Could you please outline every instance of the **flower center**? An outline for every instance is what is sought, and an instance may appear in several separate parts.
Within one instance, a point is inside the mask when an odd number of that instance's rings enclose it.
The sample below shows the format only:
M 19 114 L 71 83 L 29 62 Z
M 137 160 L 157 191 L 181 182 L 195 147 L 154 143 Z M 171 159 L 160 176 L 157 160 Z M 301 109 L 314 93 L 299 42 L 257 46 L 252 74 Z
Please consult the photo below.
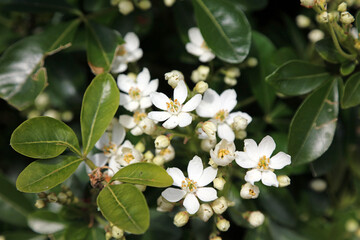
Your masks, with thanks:
M 266 158 L 265 154 L 264 156 L 262 156 L 259 160 L 257 168 L 261 170 L 268 170 L 269 168 L 269 158 Z
M 119 56 L 125 56 L 123 55 L 127 54 L 127 52 L 124 45 L 120 45 L 117 50 L 116 55 Z
M 249 189 L 249 193 L 251 196 L 255 196 L 256 194 L 254 190 L 253 189 Z
M 141 93 L 140 89 L 139 89 L 136 87 L 131 87 L 129 91 L 129 95 L 132 100 L 139 100 L 141 97 Z
M 124 156 L 124 161 L 128 163 L 129 165 L 131 161 L 135 159 L 135 157 L 130 153 L 126 154 Z
M 165 154 L 169 154 L 172 152 L 167 148 L 163 149 L 162 149 L 159 154 L 162 156 L 167 155 Z
M 197 187 L 197 182 L 194 181 L 188 178 L 184 178 L 186 179 L 182 181 L 181 189 L 182 188 L 184 190 L 188 192 L 192 192 L 196 191 Z
M 170 98 L 170 101 L 166 103 L 167 107 L 167 110 L 171 113 L 176 114 L 180 111 L 181 107 L 181 105 L 177 99 L 176 98 L 173 102 Z
M 134 120 L 135 123 L 137 124 L 141 123 L 139 122 L 142 121 L 147 115 L 146 113 L 136 112 L 135 112 L 133 116 Z
M 111 142 L 109 142 L 109 145 L 105 145 L 103 148 L 104 155 L 107 156 L 108 156 L 116 152 L 117 148 L 117 145 Z
M 215 117 L 214 117 L 217 121 L 222 122 L 226 119 L 229 114 L 227 110 L 222 110 L 224 109 L 220 110 L 215 114 Z
M 218 158 L 224 159 L 223 158 L 230 153 L 229 150 L 225 149 L 220 149 L 218 152 Z

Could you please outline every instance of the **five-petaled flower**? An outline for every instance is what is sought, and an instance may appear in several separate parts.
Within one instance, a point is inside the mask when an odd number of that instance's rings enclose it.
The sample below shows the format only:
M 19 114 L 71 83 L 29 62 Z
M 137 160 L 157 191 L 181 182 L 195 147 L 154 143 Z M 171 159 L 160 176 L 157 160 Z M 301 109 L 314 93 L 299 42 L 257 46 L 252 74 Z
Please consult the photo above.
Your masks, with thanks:
M 281 169 L 287 165 L 291 164 L 291 156 L 283 152 L 279 152 L 274 156 L 270 158 L 271 155 L 275 149 L 276 145 L 272 137 L 267 136 L 262 139 L 258 146 L 255 141 L 251 139 L 244 139 L 244 151 L 237 151 L 235 154 L 235 160 L 238 165 L 244 168 L 251 168 L 253 169 L 246 172 L 245 180 L 253 185 L 255 181 L 256 182 L 261 180 L 264 185 L 270 186 L 274 186 L 278 187 L 279 184 L 275 174 L 273 171 L 275 169 Z
M 186 44 L 186 50 L 190 53 L 198 57 L 201 62 L 208 62 L 215 58 L 215 56 L 212 52 L 210 48 L 207 46 L 199 29 L 195 27 L 189 29 L 188 33 L 190 41 L 190 42 Z
M 167 171 L 169 175 L 173 178 L 173 185 L 182 188 L 180 189 L 170 187 L 163 191 L 161 195 L 169 202 L 177 202 L 184 198 L 185 198 L 183 204 L 189 214 L 195 214 L 199 209 L 200 204 L 197 198 L 205 202 L 209 202 L 217 199 L 217 193 L 215 189 L 211 187 L 203 187 L 210 183 L 214 180 L 217 174 L 217 169 L 210 167 L 203 169 L 203 165 L 202 161 L 199 156 L 194 156 L 192 160 L 189 162 L 187 170 L 188 172 L 188 178 L 185 177 L 181 170 L 177 168 L 168 168 Z

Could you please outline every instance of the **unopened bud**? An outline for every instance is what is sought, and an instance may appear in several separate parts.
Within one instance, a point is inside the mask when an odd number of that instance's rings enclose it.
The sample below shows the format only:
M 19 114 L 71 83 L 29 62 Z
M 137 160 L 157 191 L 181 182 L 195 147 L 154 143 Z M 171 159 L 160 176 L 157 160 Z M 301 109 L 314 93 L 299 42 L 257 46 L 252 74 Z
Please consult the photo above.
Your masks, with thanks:
M 311 23 L 310 18 L 306 17 L 308 16 L 302 15 L 298 15 L 296 18 L 296 23 L 299 28 L 305 28 L 309 27 Z
M 211 207 L 212 207 L 214 212 L 217 214 L 221 214 L 226 211 L 226 210 L 228 207 L 228 202 L 225 198 L 225 197 L 222 196 L 211 203 Z
M 159 155 L 156 156 L 152 159 L 153 163 L 159 166 L 163 166 L 163 165 L 165 161 L 164 157 L 163 157 Z
M 175 0 L 164 0 L 164 2 L 165 6 L 170 7 L 177 1 Z
M 180 71 L 176 70 L 172 70 L 172 71 L 165 74 L 165 80 L 168 80 L 168 84 L 173 88 L 175 88 L 178 84 L 180 81 L 184 81 L 184 76 Z
M 309 40 L 314 43 L 323 39 L 325 35 L 324 36 L 324 32 L 318 29 L 313 29 L 315 30 L 310 31 L 308 35 Z
M 50 102 L 50 100 L 49 95 L 45 93 L 41 93 L 41 94 L 37 96 L 34 103 L 37 109 L 43 109 L 47 107 L 45 106 L 48 106 Z
M 350 24 L 356 20 L 354 18 L 349 12 L 345 11 L 346 12 L 342 12 L 340 17 L 340 21 L 345 24 Z
M 135 145 L 135 149 L 142 153 L 145 151 L 145 145 L 140 141 Z
M 43 115 L 49 117 L 59 120 L 61 119 L 61 116 L 59 112 L 53 109 L 49 109 L 51 110 L 47 110 Z
M 112 238 L 112 234 L 110 232 L 106 232 L 105 237 L 106 240 L 110 240 Z
M 38 197 L 41 198 L 47 198 L 47 193 L 43 192 L 39 192 L 41 193 L 38 193 Z
M 235 135 L 236 139 L 238 139 L 242 140 L 246 138 L 247 136 L 247 132 L 244 130 L 238 130 L 240 131 L 235 131 Z
M 226 182 L 224 178 L 220 177 L 218 177 L 214 179 L 213 182 L 214 188 L 218 189 L 218 190 L 222 191 Z
M 44 206 L 46 205 L 44 200 L 38 199 L 35 204 L 35 207 L 39 209 L 46 207 Z
M 201 149 L 206 152 L 208 152 L 215 147 L 216 143 L 216 139 L 203 139 L 201 142 Z
M 162 149 L 167 148 L 170 144 L 170 140 L 167 136 L 163 135 L 159 135 L 155 140 L 155 147 L 158 149 Z
M 50 193 L 47 197 L 48 201 L 51 202 L 57 202 L 58 199 L 55 193 Z
M 230 226 L 230 222 L 227 220 L 223 218 L 218 218 L 218 221 L 216 222 L 216 226 L 219 230 L 223 232 L 228 231 L 228 230 Z
M 234 78 L 232 78 L 225 76 L 224 80 L 225 84 L 229 85 L 230 86 L 235 86 L 237 84 L 237 80 Z
M 324 12 L 320 13 L 317 18 L 318 22 L 321 23 L 326 23 L 330 20 L 328 18 L 328 14 L 325 10 Z
M 169 202 L 164 198 L 161 195 L 157 200 L 157 211 L 162 212 L 168 212 L 172 211 L 172 210 L 174 206 L 174 204 Z
M 186 211 L 183 211 L 179 212 L 175 215 L 173 223 L 178 227 L 181 227 L 185 225 L 189 220 L 189 213 Z
M 144 192 L 146 189 L 146 185 L 143 185 L 135 184 L 136 189 L 137 188 L 142 192 Z
M 236 116 L 233 120 L 233 122 L 232 126 L 235 131 L 244 130 L 247 128 L 248 124 L 248 123 L 247 119 L 244 118 L 240 116 Z
M 259 211 L 252 211 L 254 212 L 250 212 L 248 219 L 247 219 L 251 226 L 252 225 L 253 227 L 257 227 L 261 225 L 262 225 L 265 219 L 265 218 L 264 214 Z
M 197 69 L 192 72 L 191 76 L 191 80 L 195 83 L 199 82 L 200 81 L 205 81 L 208 76 L 209 72 L 210 72 L 210 68 L 209 67 L 204 65 L 200 65 Z
M 196 92 L 202 94 L 208 89 L 208 85 L 207 83 L 203 81 L 200 81 L 195 85 L 194 90 Z
M 252 67 L 256 67 L 258 65 L 258 61 L 257 58 L 253 57 L 249 57 L 246 62 L 247 64 L 247 66 Z
M 111 230 L 112 237 L 116 239 L 119 239 L 123 237 L 124 235 L 124 231 L 116 226 L 113 226 Z
M 339 16 L 340 16 L 338 11 L 334 11 L 329 13 L 328 14 L 328 18 L 330 22 L 337 22 L 339 18 Z
M 310 8 L 311 8 L 315 5 L 316 1 L 317 0 L 300 0 L 300 4 L 305 7 Z
M 65 192 L 60 192 L 57 197 L 58 197 L 58 199 L 59 203 L 63 203 L 62 204 L 66 203 L 66 202 L 68 198 L 67 194 L 63 193 Z
M 217 167 L 218 169 L 218 165 L 210 158 L 208 164 L 212 167 L 216 169 Z
M 146 153 L 145 151 L 144 158 L 146 162 L 150 162 L 154 157 L 154 155 L 149 149 Z
M 317 192 L 321 192 L 326 190 L 325 189 L 327 188 L 327 183 L 322 179 L 315 179 L 311 181 L 310 185 L 311 189 Z
M 73 196 L 73 192 L 71 190 L 67 190 L 69 191 L 66 191 L 66 193 L 68 197 L 72 197 Z
M 227 69 L 225 73 L 226 76 L 231 78 L 235 78 L 239 77 L 241 73 L 240 74 L 240 69 L 237 67 L 231 67 Z
M 73 120 L 73 113 L 70 111 L 66 111 L 61 114 L 61 119 L 65 122 L 69 122 Z
M 213 213 L 213 211 L 210 205 L 206 203 L 202 204 L 201 204 L 197 213 L 198 217 L 203 221 L 206 222 L 212 217 Z
M 150 9 L 152 5 L 150 1 L 148 0 L 142 0 L 138 3 L 138 7 L 142 10 L 146 10 Z
M 118 4 L 119 12 L 124 15 L 128 15 L 130 13 L 134 10 L 134 6 L 132 2 L 128 0 L 123 0 Z
M 205 121 L 207 122 L 204 122 L 202 126 L 202 130 L 205 132 L 209 139 L 214 140 L 216 139 L 216 131 L 217 127 L 216 126 L 213 122 L 209 121 Z
M 255 185 L 253 185 L 249 183 L 245 183 L 242 187 L 240 191 L 240 196 L 244 199 L 256 199 L 258 196 L 260 192 L 259 188 Z
M 345 224 L 345 228 L 347 232 L 355 232 L 359 227 L 359 223 L 354 219 L 350 219 L 348 220 L 347 220 Z
M 154 121 L 148 118 L 146 118 L 141 121 L 140 120 L 139 126 L 143 131 L 145 134 L 149 135 L 153 134 L 156 129 L 156 125 L 155 125 Z
M 289 177 L 286 175 L 279 175 L 278 177 L 277 175 L 277 179 L 279 183 L 279 187 L 285 187 L 289 185 L 290 185 L 291 181 Z
M 347 10 L 347 3 L 345 2 L 343 2 L 339 4 L 337 9 L 339 12 L 343 12 Z

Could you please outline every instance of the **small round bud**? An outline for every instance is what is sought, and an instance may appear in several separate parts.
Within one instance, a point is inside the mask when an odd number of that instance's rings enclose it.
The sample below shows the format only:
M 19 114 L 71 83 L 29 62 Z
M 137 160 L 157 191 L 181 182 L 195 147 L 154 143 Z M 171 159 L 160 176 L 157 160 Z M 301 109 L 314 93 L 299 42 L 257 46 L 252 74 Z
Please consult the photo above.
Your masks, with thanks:
M 328 18 L 330 22 L 337 22 L 339 18 L 339 16 L 340 16 L 338 11 L 334 11 L 329 13 L 328 14 Z
M 359 227 L 359 223 L 354 219 L 350 219 L 348 220 L 347 220 L 345 224 L 345 228 L 347 232 L 355 232 Z
M 206 222 L 212 217 L 213 213 L 213 211 L 210 205 L 206 203 L 202 204 L 201 204 L 197 213 L 198 217 L 203 221 Z
M 34 102 L 35 105 L 37 109 L 41 109 L 40 110 L 45 108 L 49 105 L 50 101 L 49 95 L 45 93 L 41 93 L 41 94 L 37 96 Z
M 324 12 L 320 13 L 317 18 L 318 22 L 321 23 L 326 23 L 330 20 L 328 18 L 328 14 L 325 10 Z
M 258 65 L 258 61 L 257 58 L 253 57 L 249 57 L 246 62 L 248 67 L 256 67 Z
M 225 197 L 222 196 L 211 203 L 211 207 L 212 207 L 214 212 L 217 214 L 221 214 L 226 211 L 226 210 L 228 207 L 228 202 L 225 198 Z
M 58 199 L 59 203 L 63 203 L 62 204 L 66 203 L 66 202 L 68 198 L 67 194 L 63 193 L 65 192 L 60 192 L 57 197 L 58 197 Z
M 202 94 L 208 89 L 208 85 L 207 83 L 203 81 L 200 81 L 195 85 L 194 90 L 196 92 Z
M 202 126 L 202 130 L 205 132 L 209 139 L 214 140 L 216 140 L 216 131 L 217 127 L 216 126 L 213 122 L 209 121 L 205 121 L 207 122 L 204 122 Z
M 124 15 L 128 15 L 130 13 L 134 10 L 134 6 L 132 2 L 128 0 L 123 0 L 118 4 L 119 12 Z
M 216 143 L 216 139 L 203 139 L 201 142 L 201 149 L 206 152 L 208 152 L 215 147 Z
M 180 71 L 176 70 L 172 70 L 172 71 L 165 74 L 165 80 L 168 80 L 168 84 L 173 88 L 174 88 L 178 85 L 179 81 L 183 81 L 184 80 L 184 76 Z
M 324 32 L 318 29 L 313 29 L 315 30 L 310 31 L 308 35 L 309 40 L 314 43 L 323 39 L 325 35 L 324 36 Z
M 258 196 L 260 192 L 259 188 L 255 185 L 253 185 L 249 183 L 245 183 L 242 187 L 240 191 L 240 196 L 244 199 L 256 199 Z
M 38 199 L 35 204 L 35 207 L 39 209 L 44 208 L 46 205 L 44 200 Z
M 209 72 L 210 72 L 210 68 L 209 67 L 204 65 L 200 65 L 197 69 L 192 72 L 191 76 L 191 80 L 195 83 L 199 82 L 200 81 L 205 81 L 208 76 Z
M 170 7 L 177 1 L 175 0 L 164 0 L 164 2 L 165 6 Z
M 171 212 L 174 206 L 174 204 L 169 202 L 164 198 L 161 195 L 157 200 L 157 208 L 156 210 L 160 212 Z
M 291 181 L 289 177 L 286 175 L 279 175 L 278 177 L 277 175 L 277 179 L 279 183 L 279 187 L 285 187 L 289 185 L 290 185 Z
M 140 141 L 135 145 L 135 149 L 142 153 L 145 151 L 145 145 Z
M 226 182 L 224 178 L 220 177 L 218 177 L 214 179 L 213 182 L 214 188 L 218 189 L 218 190 L 222 191 Z
M 235 131 L 244 130 L 247 128 L 248 124 L 248 123 L 247 119 L 244 118 L 240 116 L 236 116 L 233 121 L 232 127 Z
M 224 80 L 225 84 L 229 85 L 230 86 L 235 86 L 237 84 L 237 80 L 234 78 L 232 78 L 225 76 Z
M 250 212 L 248 219 L 247 219 L 251 226 L 252 225 L 253 227 L 257 227 L 261 225 L 262 225 L 265 219 L 265 218 L 264 214 L 259 211 L 252 211 L 254 212 Z
M 214 168 L 218 168 L 218 166 L 210 157 L 208 164 L 212 167 Z
M 47 198 L 49 202 L 57 202 L 58 200 L 58 199 L 55 193 L 52 193 L 48 194 Z
M 317 192 L 321 192 L 325 191 L 327 187 L 327 183 L 322 179 L 315 179 L 311 181 L 310 185 L 311 189 Z
M 166 162 L 165 161 L 164 157 L 163 157 L 159 155 L 156 156 L 152 159 L 153 163 L 159 166 L 164 166 L 162 165 Z
M 137 188 L 142 192 L 144 192 L 146 189 L 146 185 L 143 185 L 135 184 L 136 189 Z
M 138 7 L 142 10 L 146 10 L 150 9 L 152 5 L 150 1 L 148 0 L 142 0 L 138 3 Z
M 47 198 L 47 193 L 43 192 L 39 192 L 41 193 L 38 193 L 38 197 L 41 198 Z
M 159 135 L 155 140 L 155 147 L 158 149 L 162 149 L 167 148 L 170 144 L 170 140 L 167 136 L 163 135 Z
M 69 196 L 67 197 L 72 197 L 73 196 L 73 192 L 71 190 L 67 190 L 69 191 L 66 191 L 66 194 Z
M 310 18 L 306 17 L 308 16 L 302 15 L 298 15 L 296 18 L 296 23 L 299 28 L 306 28 L 310 26 L 311 22 Z
M 350 24 L 355 21 L 355 19 L 349 12 L 345 11 L 346 12 L 342 12 L 340 17 L 340 21 L 345 24 Z
M 343 2 L 339 4 L 337 9 L 339 12 L 343 12 L 347 11 L 347 3 L 345 2 Z
M 53 109 L 49 109 L 51 110 L 48 110 L 42 115 L 46 116 L 59 120 L 61 119 L 61 114 L 57 111 Z
M 110 240 L 112 238 L 112 234 L 110 232 L 106 232 L 105 237 L 106 240 Z
M 216 226 L 219 230 L 223 232 L 228 231 L 228 230 L 230 226 L 230 222 L 227 220 L 223 218 L 218 218 L 218 221 L 216 222 Z
M 29 119 L 40 116 L 41 114 L 41 112 L 37 110 L 32 110 L 27 114 L 27 118 Z
M 116 226 L 113 226 L 111 230 L 112 237 L 116 239 L 119 239 L 123 237 L 124 235 L 124 231 Z
M 154 155 L 149 149 L 146 153 L 145 151 L 144 158 L 146 162 L 150 162 L 154 157 Z
M 305 7 L 307 8 L 311 8 L 315 5 L 316 1 L 317 0 L 300 0 L 300 4 Z
M 79 203 L 79 198 L 78 197 L 74 197 L 73 200 L 74 205 L 75 204 Z
M 180 212 L 179 212 L 175 215 L 174 220 L 173 222 L 175 226 L 180 227 L 184 226 L 189 220 L 189 213 L 186 211 L 182 211 Z
M 246 138 L 247 136 L 247 132 L 244 130 L 238 130 L 240 131 L 235 131 L 235 138 L 238 139 L 242 140 Z
M 227 69 L 225 73 L 226 76 L 230 78 L 235 78 L 239 77 L 241 73 L 239 68 L 237 67 L 231 67 Z
M 73 120 L 73 113 L 70 111 L 66 111 L 61 114 L 61 119 L 65 122 L 69 122 Z

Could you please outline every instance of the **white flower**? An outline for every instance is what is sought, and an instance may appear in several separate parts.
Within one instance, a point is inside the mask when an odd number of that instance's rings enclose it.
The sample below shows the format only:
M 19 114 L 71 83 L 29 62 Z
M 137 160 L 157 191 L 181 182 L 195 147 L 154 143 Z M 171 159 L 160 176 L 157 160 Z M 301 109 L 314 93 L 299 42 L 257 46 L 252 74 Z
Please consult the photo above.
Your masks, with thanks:
M 324 32 L 318 29 L 313 29 L 315 30 L 311 30 L 308 34 L 308 37 L 311 42 L 314 43 L 323 39 L 325 36 Z
M 172 188 L 168 188 L 162 192 L 162 196 L 169 202 L 177 202 L 184 198 L 185 198 L 183 204 L 187 211 L 191 214 L 195 214 L 199 209 L 200 203 L 199 205 L 198 197 L 201 201 L 208 202 L 215 200 L 217 197 L 217 193 L 215 189 L 211 187 L 203 187 L 210 183 L 214 180 L 217 174 L 217 169 L 210 167 L 203 169 L 203 165 L 202 161 L 199 156 L 194 156 L 194 158 L 190 161 L 187 169 L 189 178 L 186 178 L 179 168 L 168 168 L 167 170 L 168 174 L 174 179 L 173 185 L 181 188 L 182 189 Z
M 316 4 L 317 0 L 300 0 L 300 4 L 305 7 L 310 8 L 311 8 Z
M 130 62 L 135 62 L 140 59 L 143 55 L 143 52 L 141 48 L 139 48 L 140 43 L 139 39 L 135 33 L 131 32 L 130 32 L 125 35 L 124 39 L 125 43 L 124 44 L 119 46 L 117 50 L 116 55 L 113 62 L 111 70 L 112 73 L 120 73 L 126 71 L 128 66 L 126 65 Z
M 217 165 L 221 166 L 225 166 L 231 163 L 235 158 L 235 145 L 233 142 L 229 142 L 225 139 L 223 139 L 216 145 L 214 150 L 210 150 L 210 154 L 211 158 Z
M 195 27 L 189 29 L 188 33 L 190 41 L 190 42 L 186 44 L 186 49 L 189 53 L 194 55 L 198 57 L 201 62 L 208 62 L 215 58 L 215 56 L 212 52 L 211 49 L 209 49 L 204 40 L 199 29 Z
M 150 97 L 150 94 L 156 91 L 158 87 L 158 79 L 150 81 L 150 74 L 148 69 L 144 68 L 138 75 L 135 81 L 127 75 L 121 74 L 118 77 L 117 81 L 118 87 L 125 93 L 120 92 L 120 105 L 129 111 L 133 112 L 138 109 L 144 109 L 149 107 L 152 105 Z
M 167 73 L 164 75 L 165 79 L 166 80 L 167 80 L 169 85 L 173 88 L 175 88 L 178 84 L 180 81 L 184 81 L 184 76 L 181 71 L 176 70 L 172 70 L 172 71 Z
M 278 187 L 279 185 L 277 178 L 273 171 L 275 169 L 281 169 L 287 165 L 291 164 L 291 156 L 282 152 L 277 153 L 276 155 L 270 158 L 271 155 L 275 149 L 276 145 L 272 137 L 267 136 L 262 139 L 258 146 L 255 141 L 251 139 L 244 139 L 244 151 L 238 151 L 234 154 L 236 155 L 235 160 L 238 165 L 244 168 L 251 168 L 253 169 L 246 172 L 245 180 L 253 185 L 255 181 L 256 182 L 261 180 L 264 185 L 270 186 L 274 186 Z
M 117 151 L 115 155 L 110 158 L 109 162 L 109 166 L 112 171 L 111 171 L 109 175 L 115 174 L 118 171 L 123 167 L 124 167 L 130 164 L 136 163 L 141 161 L 143 156 L 142 155 L 131 143 L 130 141 L 126 140 Z
M 217 130 L 219 138 L 225 139 L 231 142 L 235 140 L 235 134 L 231 127 L 234 121 L 234 117 L 240 116 L 247 120 L 247 125 L 253 120 L 247 113 L 239 112 L 229 113 L 233 110 L 237 103 L 236 97 L 237 97 L 235 90 L 231 89 L 226 90 L 219 96 L 213 89 L 208 89 L 204 94 L 202 101 L 196 109 L 196 112 L 199 116 L 213 118 L 211 119 L 217 126 Z
M 180 81 L 177 86 L 174 90 L 173 96 L 173 100 L 167 97 L 165 94 L 161 93 L 155 92 L 151 94 L 151 100 L 154 105 L 158 108 L 165 111 L 153 111 L 148 114 L 149 118 L 155 121 L 166 121 L 162 124 L 163 128 L 172 129 L 179 125 L 180 127 L 184 127 L 189 125 L 192 121 L 192 117 L 188 112 L 193 111 L 199 104 L 201 100 L 201 95 L 197 94 L 184 104 L 188 94 L 187 88 L 184 81 Z
M 126 128 L 132 130 L 130 131 L 132 135 L 137 136 L 141 135 L 144 133 L 150 135 L 155 131 L 156 126 L 153 120 L 152 120 L 148 118 L 146 113 L 142 112 L 136 111 L 132 117 L 128 115 L 120 115 L 119 120 L 121 124 L 122 125 Z
M 242 187 L 240 191 L 240 196 L 244 199 L 256 199 L 259 195 L 260 191 L 258 187 L 249 183 L 245 183 Z
M 174 159 L 175 157 L 175 150 L 173 146 L 171 145 L 170 144 L 167 148 L 163 149 L 157 149 L 155 150 L 156 154 L 164 158 L 165 163 L 170 161 Z

